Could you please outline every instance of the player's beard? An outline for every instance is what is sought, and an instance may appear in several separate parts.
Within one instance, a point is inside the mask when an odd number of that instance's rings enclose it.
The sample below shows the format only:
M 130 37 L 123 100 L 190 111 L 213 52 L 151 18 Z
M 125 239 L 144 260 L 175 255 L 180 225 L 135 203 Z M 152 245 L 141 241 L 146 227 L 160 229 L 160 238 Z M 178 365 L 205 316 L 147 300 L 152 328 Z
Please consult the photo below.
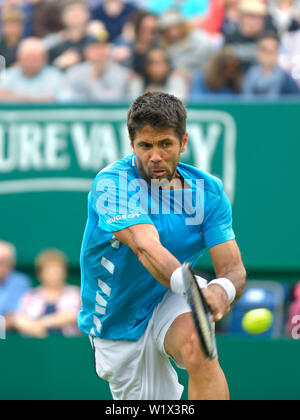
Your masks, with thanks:
M 165 180 L 169 182 L 170 182 L 175 178 L 180 157 L 180 153 L 172 166 L 172 168 L 155 168 L 145 169 L 145 167 L 142 160 L 137 157 L 136 156 L 139 171 L 144 180 L 150 185 L 152 180 Z M 160 169 L 166 172 L 160 177 L 156 176 L 153 173 L 154 170 L 160 170 Z

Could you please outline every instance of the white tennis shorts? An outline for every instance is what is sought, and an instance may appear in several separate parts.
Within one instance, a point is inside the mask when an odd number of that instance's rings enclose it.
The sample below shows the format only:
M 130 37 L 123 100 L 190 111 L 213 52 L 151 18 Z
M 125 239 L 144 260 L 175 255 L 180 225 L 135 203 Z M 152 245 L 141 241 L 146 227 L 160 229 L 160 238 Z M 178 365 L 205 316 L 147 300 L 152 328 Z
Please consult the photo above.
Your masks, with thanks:
M 192 312 L 185 299 L 169 291 L 167 291 L 161 303 L 156 307 L 145 332 L 138 342 L 104 340 L 99 338 L 91 338 L 92 343 L 95 354 L 95 359 L 96 371 L 99 377 L 109 382 L 111 392 L 114 400 L 180 400 L 183 391 L 183 387 L 178 381 L 178 376 L 169 359 L 164 348 L 164 339 L 169 328 L 175 319 L 183 313 Z M 184 369 L 184 366 L 178 366 Z

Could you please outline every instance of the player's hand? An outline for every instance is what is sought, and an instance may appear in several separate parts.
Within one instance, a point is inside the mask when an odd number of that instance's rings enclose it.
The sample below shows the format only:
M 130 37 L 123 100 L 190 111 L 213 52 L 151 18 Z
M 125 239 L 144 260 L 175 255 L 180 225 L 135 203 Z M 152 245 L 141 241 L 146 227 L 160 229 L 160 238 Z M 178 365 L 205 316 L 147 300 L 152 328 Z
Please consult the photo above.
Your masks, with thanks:
M 230 304 L 227 295 L 225 291 L 221 286 L 213 284 L 206 289 L 202 290 L 203 294 L 212 313 L 213 319 L 216 322 L 220 321 L 230 310 Z

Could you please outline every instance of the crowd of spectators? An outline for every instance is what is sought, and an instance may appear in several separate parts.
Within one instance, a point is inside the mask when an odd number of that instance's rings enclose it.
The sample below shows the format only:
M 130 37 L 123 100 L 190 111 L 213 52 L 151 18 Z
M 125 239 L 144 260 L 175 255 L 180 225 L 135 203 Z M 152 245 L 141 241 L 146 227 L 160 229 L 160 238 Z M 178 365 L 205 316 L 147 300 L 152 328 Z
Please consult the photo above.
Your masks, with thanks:
M 12 244 L 0 240 L 0 316 L 5 318 L 5 326 L 7 331 L 13 331 L 25 336 L 40 338 L 45 338 L 50 335 L 62 335 L 68 337 L 78 335 L 77 319 L 81 306 L 80 289 L 76 286 L 67 285 L 68 270 L 66 257 L 61 251 L 54 249 L 43 250 L 36 258 L 35 266 L 37 279 L 40 283 L 38 287 L 33 287 L 31 279 L 25 274 L 16 271 L 16 249 Z
M 2 71 L 0 81 L 0 101 L 15 101 L 102 102 L 131 100 L 148 90 L 160 90 L 172 93 L 184 100 L 202 100 L 208 98 L 236 97 L 277 98 L 283 95 L 300 95 L 300 0 L 67 0 L 0 0 L 0 50 Z

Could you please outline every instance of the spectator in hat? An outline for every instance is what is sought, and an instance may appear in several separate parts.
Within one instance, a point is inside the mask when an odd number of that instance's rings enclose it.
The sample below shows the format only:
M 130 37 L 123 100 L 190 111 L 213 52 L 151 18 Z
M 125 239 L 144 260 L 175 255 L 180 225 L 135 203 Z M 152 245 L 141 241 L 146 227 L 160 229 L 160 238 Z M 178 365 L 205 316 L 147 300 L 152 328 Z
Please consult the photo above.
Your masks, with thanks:
M 102 102 L 108 102 L 126 100 L 131 100 L 136 96 L 136 92 L 131 90 L 136 86 L 132 82 L 133 77 L 130 70 L 114 62 L 111 56 L 111 47 L 108 41 L 108 34 L 104 30 L 102 39 L 91 41 L 86 47 L 84 53 L 86 61 L 75 66 L 66 73 L 64 83 L 64 88 L 59 96 L 59 101 Z
M 277 35 L 271 33 L 267 33 L 260 38 L 258 45 L 257 64 L 253 65 L 247 73 L 244 80 L 243 87 L 243 94 L 247 97 L 259 97 L 275 99 L 283 95 L 299 95 L 300 91 L 295 80 L 278 65 L 280 40 Z
M 64 26 L 64 30 L 60 33 L 56 44 L 49 49 L 49 62 L 59 69 L 61 70 L 65 70 L 79 63 L 83 60 L 83 51 L 88 42 L 92 39 L 91 35 L 87 34 L 87 27 L 90 16 L 88 9 L 84 1 L 80 0 L 71 0 L 64 5 L 62 12 L 62 22 Z
M 17 59 L 17 51 L 24 34 L 24 17 L 22 12 L 20 8 L 15 7 L 7 7 L 2 10 L 1 17 L 2 35 L 0 39 L 0 55 L 5 58 L 5 64 L 7 68 L 15 64 Z
M 203 69 L 204 65 L 220 46 L 220 44 L 215 42 L 213 38 L 204 31 L 200 29 L 191 29 L 186 21 L 176 9 L 171 9 L 159 17 L 159 26 L 161 34 L 161 46 L 166 49 L 172 68 L 185 71 L 191 73 L 197 70 Z
M 31 280 L 25 275 L 15 270 L 16 260 L 16 251 L 15 246 L 5 241 L 0 241 L 0 316 L 5 317 L 6 327 L 9 331 L 13 326 L 13 315 L 16 311 L 22 298 L 31 286 Z
M 0 89 L 0 99 L 3 101 L 42 101 L 54 101 L 55 97 L 61 88 L 62 80 L 62 75 L 60 71 L 53 67 L 47 64 L 47 53 L 41 40 L 37 38 L 27 38 L 21 42 L 17 53 L 18 65 L 7 69 L 5 75 L 1 80 Z
M 39 287 L 32 289 L 25 294 L 22 299 L 14 319 L 15 328 L 23 335 L 40 338 L 44 338 L 50 335 L 57 335 L 72 336 L 80 334 L 77 327 L 77 317 L 80 310 L 81 301 L 79 288 L 75 286 L 70 286 L 66 284 L 67 276 L 67 261 L 65 255 L 61 252 L 54 249 L 46 250 L 39 254 L 36 260 L 36 268 L 37 276 L 41 284 Z
M 230 45 L 242 63 L 245 72 L 255 62 L 257 51 L 257 42 L 266 30 L 274 30 L 276 33 L 276 29 L 272 24 L 268 16 L 267 5 L 260 0 L 242 0 L 239 7 L 240 19 L 239 25 L 236 31 L 230 34 L 225 37 L 225 44 Z

